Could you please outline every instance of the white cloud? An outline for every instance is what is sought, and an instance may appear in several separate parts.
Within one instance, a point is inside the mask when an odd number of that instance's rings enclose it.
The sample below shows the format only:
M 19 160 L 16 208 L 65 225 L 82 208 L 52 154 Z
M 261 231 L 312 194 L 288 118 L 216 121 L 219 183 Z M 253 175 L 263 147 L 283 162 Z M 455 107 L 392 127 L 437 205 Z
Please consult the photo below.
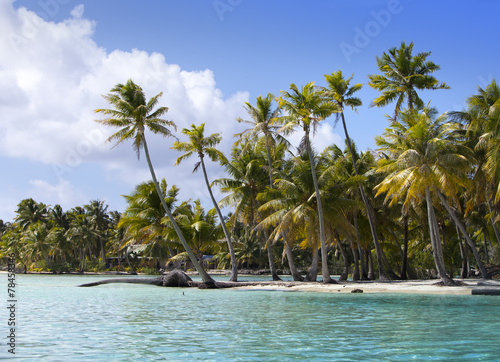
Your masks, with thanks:
M 75 206 L 80 205 L 80 206 L 90 201 L 68 181 L 62 179 L 58 184 L 53 185 L 43 180 L 37 179 L 35 180 L 30 180 L 29 182 L 32 186 L 29 192 L 32 198 L 38 202 L 42 202 L 53 206 L 57 204 L 61 205 L 65 209 L 69 209 Z
M 92 39 L 96 23 L 84 18 L 84 8 L 82 4 L 74 8 L 69 19 L 58 23 L 47 21 L 25 8 L 14 9 L 11 1 L 0 0 L 0 34 L 5 34 L 0 40 L 0 124 L 0 156 L 21 160 L 26 159 L 51 165 L 58 181 L 36 180 L 31 182 L 40 197 L 53 197 L 51 204 L 85 200 L 85 192 L 77 189 L 67 181 L 69 173 L 82 165 L 93 164 L 108 172 L 106 182 L 117 182 L 130 186 L 127 190 L 116 190 L 117 196 L 126 192 L 134 185 L 150 178 L 144 158 L 138 163 L 130 143 L 111 149 L 112 145 L 102 143 L 115 130 L 107 129 L 92 120 L 99 118 L 92 110 L 109 107 L 101 95 L 107 93 L 116 83 L 124 83 L 130 78 L 143 87 L 148 98 L 163 92 L 160 105 L 170 107 L 166 118 L 175 121 L 179 129 L 206 122 L 206 133 L 224 132 L 221 149 L 228 151 L 233 142 L 233 134 L 240 131 L 236 118 L 244 115 L 243 103 L 248 101 L 248 92 L 238 92 L 226 98 L 216 86 L 215 77 L 211 69 L 189 72 L 174 64 L 168 64 L 162 54 L 135 50 L 128 52 L 118 50 L 108 53 Z M 173 141 L 150 135 L 149 140 L 151 154 L 159 178 L 173 175 L 177 176 L 169 184 L 176 183 L 182 190 L 183 184 L 178 170 L 172 167 L 179 154 L 169 149 Z M 204 189 L 202 179 L 194 186 L 190 174 L 189 183 L 191 189 Z M 64 200 L 66 192 L 76 197 Z M 209 169 L 217 171 L 212 164 Z

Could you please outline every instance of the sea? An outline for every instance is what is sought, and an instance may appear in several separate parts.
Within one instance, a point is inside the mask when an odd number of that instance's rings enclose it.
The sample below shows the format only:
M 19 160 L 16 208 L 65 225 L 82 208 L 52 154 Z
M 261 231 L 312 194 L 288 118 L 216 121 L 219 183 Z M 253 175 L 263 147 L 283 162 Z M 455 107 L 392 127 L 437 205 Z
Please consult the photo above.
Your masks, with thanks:
M 500 296 L 400 294 L 365 294 L 256 290 L 202 290 L 194 288 L 167 288 L 149 285 L 127 284 L 108 284 L 84 289 L 77 285 L 111 277 L 96 275 L 17 275 L 13 295 L 8 295 L 7 274 L 0 274 L 4 288 L 4 307 L 0 317 L 0 331 L 3 341 L 0 352 L 0 358 L 14 358 L 18 361 L 425 361 L 500 361 Z M 248 277 L 243 280 L 270 279 L 266 277 Z

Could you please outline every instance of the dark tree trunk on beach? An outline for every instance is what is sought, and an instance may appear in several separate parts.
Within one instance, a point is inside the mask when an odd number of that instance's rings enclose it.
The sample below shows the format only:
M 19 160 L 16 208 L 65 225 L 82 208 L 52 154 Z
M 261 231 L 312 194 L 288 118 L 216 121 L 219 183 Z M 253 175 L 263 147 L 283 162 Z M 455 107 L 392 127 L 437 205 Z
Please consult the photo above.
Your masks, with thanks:
M 237 263 L 236 258 L 234 251 L 232 240 L 228 230 L 225 224 L 225 221 L 219 208 L 214 196 L 209 182 L 207 173 L 204 161 L 204 153 L 199 152 L 200 161 L 202 168 L 206 185 L 211 199 L 215 209 L 219 217 L 220 223 L 224 233 L 228 247 L 231 260 L 231 272 L 230 281 L 237 281 L 238 273 Z
M 409 232 L 408 227 L 409 229 L 408 220 L 408 215 L 405 211 L 404 218 L 404 236 L 403 255 L 401 273 L 401 279 L 404 280 L 409 279 L 407 278 L 408 258 L 408 252 Z
M 319 256 L 319 252 L 317 248 L 313 248 L 313 255 L 310 269 L 306 277 L 305 278 L 306 281 L 315 281 L 317 280 L 318 268 Z
M 285 251 L 291 273 L 294 281 L 303 281 L 304 279 L 300 274 L 297 269 L 293 261 L 293 255 L 291 246 L 285 241 L 284 243 L 285 245 Z
M 461 263 L 461 278 L 465 279 L 469 277 L 469 270 L 470 270 L 467 252 L 466 247 L 463 242 L 457 227 L 457 234 L 459 242 L 459 246 L 461 255 L 462 262 Z
M 454 211 L 447 201 L 445 196 L 440 192 L 438 190 L 438 195 L 442 204 L 444 205 L 449 214 L 464 237 L 473 253 L 476 260 L 477 265 L 480 270 L 482 278 L 489 279 L 488 274 L 481 260 L 480 256 L 474 243 L 470 237 L 464 225 L 456 215 Z M 485 244 L 485 250 L 487 248 Z
M 343 270 L 340 276 L 339 280 L 342 281 L 346 281 L 348 277 L 349 271 L 349 263 L 347 254 L 339 238 L 338 241 L 337 245 L 340 252 L 342 256 L 344 264 Z
M 365 256 L 365 252 L 362 246 L 361 245 L 361 238 L 359 230 L 358 222 L 357 213 L 354 213 L 353 220 L 356 233 L 356 237 L 358 246 L 358 251 L 360 266 L 360 276 L 361 280 L 368 280 L 368 276 L 367 265 Z
M 359 254 L 356 246 L 351 236 L 350 238 L 350 245 L 351 251 L 353 255 L 354 263 L 353 275 L 352 276 L 353 281 L 357 281 L 360 279 L 359 260 Z
M 371 252 L 371 250 L 367 249 L 366 254 L 368 262 L 368 279 L 370 280 L 374 280 L 376 279 L 375 275 L 373 259 Z

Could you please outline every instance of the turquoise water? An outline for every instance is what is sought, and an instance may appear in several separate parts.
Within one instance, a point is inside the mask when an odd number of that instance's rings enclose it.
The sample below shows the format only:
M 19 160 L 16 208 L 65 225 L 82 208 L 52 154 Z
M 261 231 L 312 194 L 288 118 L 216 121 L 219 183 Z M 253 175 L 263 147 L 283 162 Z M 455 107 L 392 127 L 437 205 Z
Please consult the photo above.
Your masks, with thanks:
M 295 360 L 372 361 L 383 360 L 406 361 L 411 360 L 500 361 L 500 298 L 489 296 L 456 296 L 389 294 L 337 294 L 302 292 L 215 290 L 165 288 L 145 285 L 113 284 L 89 288 L 76 288 L 78 284 L 99 280 L 102 276 L 17 275 L 17 317 L 18 322 L 16 356 L 19 360 L 70 361 L 191 361 L 196 360 L 219 361 L 284 361 Z M 5 357 L 7 348 L 3 342 L 0 356 Z M 7 330 L 6 322 L 2 322 L 2 332 Z

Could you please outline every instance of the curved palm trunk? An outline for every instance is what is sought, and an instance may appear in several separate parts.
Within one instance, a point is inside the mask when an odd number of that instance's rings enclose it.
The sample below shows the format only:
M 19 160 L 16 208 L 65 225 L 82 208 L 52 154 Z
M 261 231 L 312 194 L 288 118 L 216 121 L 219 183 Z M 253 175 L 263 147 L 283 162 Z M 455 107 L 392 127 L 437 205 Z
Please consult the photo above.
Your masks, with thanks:
M 325 234 L 324 218 L 319 189 L 319 187 L 315 171 L 315 164 L 311 148 L 309 137 L 309 132 L 310 131 L 306 130 L 306 145 L 312 172 L 313 181 L 314 185 L 317 202 L 318 214 L 320 230 L 321 254 L 322 266 L 322 277 L 324 283 L 337 283 L 331 279 L 329 272 L 328 263 L 328 259 Z
M 165 201 L 165 198 L 161 190 L 156 177 L 151 161 L 146 140 L 143 134 L 143 144 L 146 157 L 149 169 L 157 192 L 160 198 L 163 207 L 168 217 L 171 222 L 178 237 L 180 241 L 187 253 L 193 265 L 198 272 L 202 279 L 205 284 L 209 286 L 215 285 L 215 281 L 209 276 L 202 266 L 198 261 L 195 255 L 187 243 L 182 232 L 179 227 L 169 209 Z
M 404 237 L 403 256 L 401 274 L 401 279 L 406 281 L 407 277 L 408 254 L 409 229 L 408 222 L 408 213 L 405 211 L 403 218 L 404 218 Z
M 360 279 L 359 260 L 359 255 L 358 250 L 352 236 L 350 236 L 349 239 L 351 251 L 353 255 L 354 263 L 353 275 L 352 276 L 353 281 L 357 281 Z
M 390 279 L 386 276 L 385 270 L 383 266 L 383 260 L 384 256 L 378 240 L 375 223 L 375 218 L 373 213 L 373 209 L 368 199 L 365 194 L 363 189 L 361 185 L 359 185 L 359 188 L 363 202 L 365 206 L 368 218 L 373 239 L 377 255 L 377 261 L 379 273 L 379 280 L 386 280 Z M 348 133 L 344 115 L 341 111 L 341 117 L 346 138 L 348 145 L 349 151 L 351 155 L 353 165 L 356 176 L 359 175 L 354 154 L 352 147 L 351 141 Z
M 310 269 L 306 277 L 305 278 L 306 281 L 317 281 L 318 268 L 319 256 L 318 250 L 315 246 L 313 249 L 313 255 Z
M 455 284 L 452 278 L 448 276 L 445 269 L 445 265 L 443 255 L 441 244 L 440 236 L 431 196 L 430 191 L 427 187 L 425 191 L 426 195 L 426 200 L 428 212 L 428 218 L 431 243 L 433 250 L 433 255 L 438 275 L 442 282 L 446 285 L 453 285 Z
M 469 273 L 470 269 L 468 257 L 466 247 L 463 243 L 462 240 L 458 227 L 455 224 L 456 228 L 456 231 L 459 243 L 459 246 L 462 260 L 461 273 L 461 278 L 465 279 L 469 277 Z
M 361 245 L 361 238 L 359 230 L 358 222 L 357 213 L 354 213 L 353 219 L 356 233 L 356 237 L 358 246 L 358 250 L 360 266 L 360 276 L 361 280 L 369 280 L 368 276 L 367 267 L 364 249 Z
M 492 225 L 497 242 L 498 243 L 500 244 L 500 233 L 496 225 L 493 217 L 490 217 L 490 221 Z M 492 213 L 491 202 L 491 200 L 489 200 L 486 202 L 490 213 Z
M 293 261 L 293 255 L 291 246 L 288 243 L 285 239 L 285 237 L 283 236 L 285 251 L 292 276 L 294 281 L 301 281 L 305 280 L 303 278 L 298 271 Z
M 206 184 L 208 190 L 213 204 L 219 217 L 221 225 L 223 229 L 225 235 L 229 250 L 231 261 L 231 272 L 230 281 L 236 282 L 238 275 L 238 270 L 236 258 L 233 247 L 232 241 L 229 233 L 226 226 L 221 212 L 214 197 L 208 178 L 205 166 L 203 159 L 204 154 L 199 154 L 200 158 L 203 172 Z
M 268 260 L 270 267 L 273 281 L 278 281 L 282 279 L 279 277 L 275 266 L 274 259 L 272 251 L 272 244 L 270 243 L 265 244 L 267 245 L 266 249 L 267 249 Z M 266 150 L 268 159 L 269 175 L 269 182 L 270 188 L 273 188 L 272 166 L 272 162 L 271 157 L 269 146 L 266 141 Z M 267 239 L 267 234 L 266 236 L 266 241 Z
M 458 218 L 449 204 L 445 197 L 441 192 L 437 191 L 438 196 L 441 202 L 446 209 L 466 240 L 474 255 L 477 264 L 479 268 L 483 279 L 492 279 L 488 275 L 484 265 L 481 260 L 480 256 L 474 243 L 470 237 L 464 225 Z
M 349 266 L 347 254 L 340 240 L 341 239 L 338 239 L 338 243 L 337 245 L 340 252 L 342 256 L 344 263 L 343 271 L 340 276 L 339 281 L 346 281 L 348 277 L 349 271 Z

